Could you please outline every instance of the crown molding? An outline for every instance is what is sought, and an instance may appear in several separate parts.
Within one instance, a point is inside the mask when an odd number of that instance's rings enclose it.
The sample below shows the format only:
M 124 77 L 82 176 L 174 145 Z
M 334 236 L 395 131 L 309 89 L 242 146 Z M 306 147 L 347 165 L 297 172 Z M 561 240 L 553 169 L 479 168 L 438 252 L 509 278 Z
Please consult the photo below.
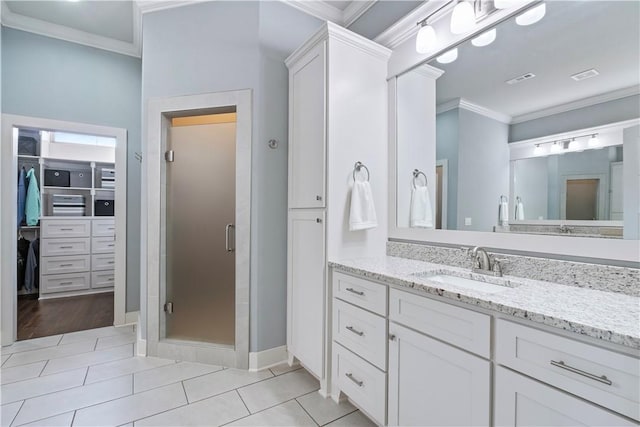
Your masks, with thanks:
M 431 78 L 435 80 L 439 78 L 445 71 L 434 67 L 427 64 L 424 64 L 415 68 L 411 72 L 419 74 L 423 76 Z
M 415 36 L 419 30 L 416 24 L 439 9 L 447 1 L 428 1 L 418 7 L 392 25 L 374 39 L 374 41 L 393 50 L 407 40 Z M 455 5 L 451 4 L 429 20 L 429 24 L 435 22 L 447 14 Z
M 322 20 L 329 21 L 337 24 L 342 25 L 343 21 L 343 12 L 339 9 L 323 1 L 313 0 L 279 0 L 286 4 Z
M 342 23 L 345 27 L 349 27 L 352 24 L 358 19 L 374 5 L 378 0 L 353 0 L 345 9 L 342 13 Z
M 205 0 L 136 0 L 135 2 L 141 14 L 180 7 L 203 2 Z
M 133 31 L 134 41 L 130 43 L 94 34 L 48 22 L 15 13 L 11 11 L 4 1 L 2 2 L 1 9 L 2 25 L 11 28 L 61 40 L 135 57 L 141 57 L 141 25 L 136 23 L 136 11 L 135 6 L 133 11 L 134 15 Z
M 603 94 L 578 100 L 548 108 L 525 114 L 514 117 L 511 124 L 516 124 L 570 111 L 595 105 L 602 103 L 640 94 L 640 86 L 633 86 L 625 88 Z
M 461 108 L 484 116 L 506 124 L 510 124 L 512 119 L 509 115 L 499 112 L 471 102 L 463 98 L 459 98 L 448 102 L 441 104 L 436 107 L 436 113 L 438 114 L 457 108 Z

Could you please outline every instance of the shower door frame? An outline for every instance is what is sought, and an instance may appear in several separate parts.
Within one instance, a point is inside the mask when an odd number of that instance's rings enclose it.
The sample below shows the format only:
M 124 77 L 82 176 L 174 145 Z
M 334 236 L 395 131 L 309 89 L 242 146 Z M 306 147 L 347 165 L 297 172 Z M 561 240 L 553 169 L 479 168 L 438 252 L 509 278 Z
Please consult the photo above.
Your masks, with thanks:
M 152 356 L 172 358 L 188 361 L 215 364 L 243 369 L 248 369 L 249 341 L 250 228 L 251 189 L 252 90 L 234 91 L 149 99 L 147 113 L 148 122 L 143 164 L 143 195 L 142 224 L 146 224 L 143 237 L 142 260 L 142 299 L 146 304 L 140 314 L 147 317 L 140 330 L 141 338 L 138 343 L 138 352 Z M 223 345 L 170 339 L 165 338 L 165 314 L 163 309 L 166 299 L 166 167 L 164 156 L 171 119 L 179 116 L 209 114 L 230 107 L 235 107 L 237 116 L 236 127 L 236 158 L 235 257 L 235 348 Z M 146 345 L 146 352 L 140 350 Z

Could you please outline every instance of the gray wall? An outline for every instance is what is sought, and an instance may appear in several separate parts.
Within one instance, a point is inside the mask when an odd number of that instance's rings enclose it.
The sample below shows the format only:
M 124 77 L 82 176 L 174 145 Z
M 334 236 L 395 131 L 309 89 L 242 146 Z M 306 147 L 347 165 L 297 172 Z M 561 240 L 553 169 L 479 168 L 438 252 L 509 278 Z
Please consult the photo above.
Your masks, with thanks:
M 459 110 L 458 108 L 441 113 L 436 116 L 436 159 L 441 160 L 445 159 L 448 160 L 447 185 L 447 229 L 453 230 L 457 229 L 457 211 L 458 203 L 457 199 L 458 189 L 458 149 L 459 131 L 458 114 Z
M 623 173 L 624 191 L 623 195 L 624 213 L 624 239 L 631 239 L 638 240 L 640 237 L 640 126 L 635 126 L 630 128 L 624 129 L 623 134 L 624 160 Z
M 515 170 L 514 189 L 514 198 L 519 196 L 522 200 L 525 220 L 529 220 L 548 219 L 548 180 L 547 171 L 548 160 L 545 156 L 544 157 L 529 158 L 516 161 L 514 166 Z M 510 218 L 515 218 L 515 206 L 516 200 L 512 200 L 510 204 Z
M 509 136 L 509 142 L 524 140 L 564 132 L 592 127 L 636 118 L 640 117 L 640 94 L 627 97 L 549 116 L 516 124 L 510 125 Z
M 465 109 L 459 109 L 458 205 L 457 222 L 459 230 L 492 231 L 498 220 L 498 207 L 500 195 L 509 195 L 509 160 L 508 137 L 508 125 Z M 472 217 L 472 226 L 465 226 L 463 220 L 467 217 Z
M 306 40 L 321 25 L 320 21 L 279 2 L 221 2 L 203 3 L 151 13 L 144 15 L 142 92 L 144 104 L 150 98 L 244 89 L 253 89 L 253 103 L 252 197 L 250 351 L 260 351 L 286 344 L 286 231 L 287 175 L 288 73 L 283 61 L 285 57 Z M 267 141 L 272 138 L 279 140 L 281 144 L 277 150 L 267 148 Z
M 2 112 L 13 114 L 124 128 L 128 130 L 127 239 L 127 311 L 138 311 L 140 300 L 139 281 L 140 214 L 140 165 L 134 158 L 134 152 L 140 151 L 140 127 L 141 59 L 2 27 Z

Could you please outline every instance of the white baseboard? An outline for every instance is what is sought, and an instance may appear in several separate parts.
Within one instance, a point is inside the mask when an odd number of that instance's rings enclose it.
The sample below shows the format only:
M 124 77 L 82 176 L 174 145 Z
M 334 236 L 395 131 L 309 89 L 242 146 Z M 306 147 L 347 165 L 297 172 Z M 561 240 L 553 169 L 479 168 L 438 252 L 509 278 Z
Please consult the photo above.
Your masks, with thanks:
M 126 312 L 125 315 L 125 324 L 131 324 L 138 323 L 138 321 L 139 311 L 135 311 L 131 312 Z
M 249 371 L 255 372 L 269 368 L 286 362 L 288 357 L 287 346 L 282 346 L 258 352 L 249 352 Z

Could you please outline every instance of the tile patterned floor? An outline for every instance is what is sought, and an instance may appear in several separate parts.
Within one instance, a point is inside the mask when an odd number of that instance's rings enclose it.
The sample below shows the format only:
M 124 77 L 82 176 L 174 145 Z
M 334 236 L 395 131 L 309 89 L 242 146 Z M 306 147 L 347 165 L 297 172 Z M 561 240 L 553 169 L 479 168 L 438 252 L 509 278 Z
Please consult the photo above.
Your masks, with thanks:
M 132 327 L 108 327 L 18 342 L 2 349 L 0 375 L 0 426 L 8 426 L 207 426 L 375 426 L 372 422 L 347 402 L 339 405 L 318 395 L 319 382 L 299 366 L 281 365 L 258 372 L 250 372 L 209 365 L 155 358 L 134 357 L 135 332 Z

